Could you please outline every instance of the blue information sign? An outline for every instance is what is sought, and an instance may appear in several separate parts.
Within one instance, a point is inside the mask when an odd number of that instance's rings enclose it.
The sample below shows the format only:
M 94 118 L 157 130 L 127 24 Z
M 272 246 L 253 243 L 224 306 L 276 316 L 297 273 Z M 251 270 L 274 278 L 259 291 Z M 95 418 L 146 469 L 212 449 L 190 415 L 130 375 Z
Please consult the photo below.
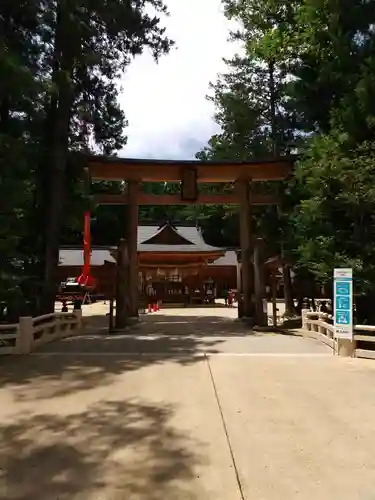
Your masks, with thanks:
M 334 314 L 335 336 L 341 338 L 352 339 L 353 333 L 353 309 L 352 311 L 353 296 L 352 269 L 334 269 Z

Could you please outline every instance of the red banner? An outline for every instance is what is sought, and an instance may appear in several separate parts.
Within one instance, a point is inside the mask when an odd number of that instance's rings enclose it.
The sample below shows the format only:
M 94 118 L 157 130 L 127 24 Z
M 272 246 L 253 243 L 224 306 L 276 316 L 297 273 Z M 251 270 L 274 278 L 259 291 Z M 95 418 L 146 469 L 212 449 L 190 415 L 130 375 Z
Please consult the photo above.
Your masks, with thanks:
M 91 237 L 90 224 L 91 216 L 90 211 L 86 211 L 84 215 L 84 221 L 83 244 L 83 267 L 82 272 L 77 281 L 80 285 L 88 287 L 95 287 L 96 283 L 95 279 L 91 275 Z
M 91 255 L 91 243 L 90 220 L 90 213 L 88 210 L 84 215 L 84 227 L 83 240 L 84 248 L 83 253 L 84 261 L 82 274 L 88 277 L 90 273 Z

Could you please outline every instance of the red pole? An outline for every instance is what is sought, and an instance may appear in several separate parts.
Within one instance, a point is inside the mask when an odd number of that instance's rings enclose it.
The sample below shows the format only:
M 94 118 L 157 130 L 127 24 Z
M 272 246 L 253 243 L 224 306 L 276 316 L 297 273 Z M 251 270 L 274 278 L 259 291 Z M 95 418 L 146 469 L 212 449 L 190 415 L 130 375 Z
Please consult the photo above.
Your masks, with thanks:
M 83 243 L 83 267 L 82 272 L 78 279 L 78 283 L 84 286 L 95 286 L 95 279 L 91 275 L 91 230 L 90 226 L 91 216 L 90 211 L 86 211 L 84 214 L 84 220 Z

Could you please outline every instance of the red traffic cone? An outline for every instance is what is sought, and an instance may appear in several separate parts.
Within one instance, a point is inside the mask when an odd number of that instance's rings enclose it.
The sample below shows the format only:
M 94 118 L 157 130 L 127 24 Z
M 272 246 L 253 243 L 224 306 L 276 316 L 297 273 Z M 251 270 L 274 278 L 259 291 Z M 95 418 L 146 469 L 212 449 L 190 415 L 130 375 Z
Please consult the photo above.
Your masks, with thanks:
M 153 306 L 153 312 L 157 312 L 158 310 L 157 304 L 156 302 Z

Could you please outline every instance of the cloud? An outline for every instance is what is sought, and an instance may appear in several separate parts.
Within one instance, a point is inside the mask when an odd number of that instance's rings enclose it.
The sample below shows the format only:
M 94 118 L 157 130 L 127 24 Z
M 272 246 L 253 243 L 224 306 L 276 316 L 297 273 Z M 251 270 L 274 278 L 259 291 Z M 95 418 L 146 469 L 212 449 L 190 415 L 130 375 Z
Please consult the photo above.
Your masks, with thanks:
M 122 88 L 121 103 L 129 121 L 128 133 L 128 144 L 120 154 L 130 157 L 169 158 L 184 159 L 194 158 L 195 153 L 205 145 L 211 136 L 219 130 L 213 119 L 214 107 L 205 97 L 209 90 L 209 83 L 216 80 L 217 74 L 226 68 L 221 58 L 232 56 L 236 50 L 236 46 L 228 41 L 230 25 L 223 14 L 220 0 L 166 0 L 171 16 L 161 21 L 167 28 L 167 35 L 176 41 L 177 47 L 167 56 L 162 57 L 157 65 L 149 53 L 136 57 L 121 81 Z

